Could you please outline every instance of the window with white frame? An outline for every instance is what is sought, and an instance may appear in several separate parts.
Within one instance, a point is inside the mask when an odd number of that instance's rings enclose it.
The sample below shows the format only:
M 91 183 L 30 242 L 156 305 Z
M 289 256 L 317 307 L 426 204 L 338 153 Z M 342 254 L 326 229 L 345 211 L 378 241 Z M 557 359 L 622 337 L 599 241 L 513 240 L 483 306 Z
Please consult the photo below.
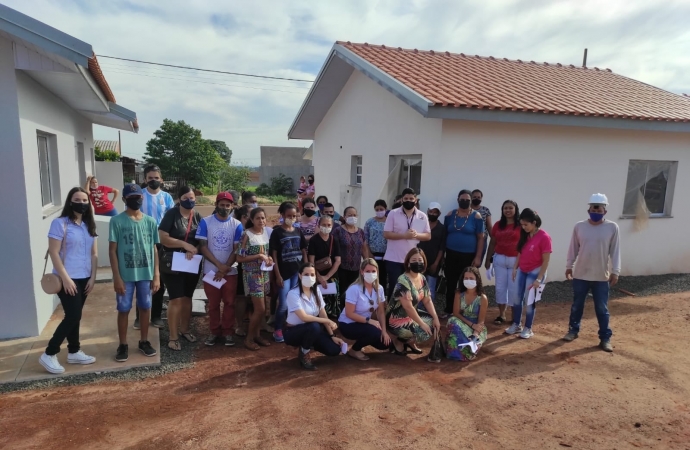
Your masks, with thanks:
M 671 211 L 678 161 L 629 160 L 626 189 L 622 216 L 633 217 L 643 214 L 654 217 L 666 217 L 671 216 Z
M 357 186 L 361 186 L 362 180 L 362 163 L 363 159 L 361 155 L 356 155 L 351 157 L 351 178 L 350 185 Z

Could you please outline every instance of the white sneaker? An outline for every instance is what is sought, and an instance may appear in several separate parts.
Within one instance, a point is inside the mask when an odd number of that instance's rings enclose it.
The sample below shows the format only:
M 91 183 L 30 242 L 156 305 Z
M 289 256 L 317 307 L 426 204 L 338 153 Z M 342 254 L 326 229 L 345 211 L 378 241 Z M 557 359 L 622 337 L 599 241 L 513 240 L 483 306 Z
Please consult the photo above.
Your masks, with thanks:
M 522 326 L 518 324 L 517 325 L 513 323 L 510 327 L 505 330 L 505 333 L 511 335 L 513 335 L 523 330 Z
M 96 358 L 85 354 L 83 351 L 79 350 L 78 352 L 74 353 L 69 353 L 68 355 L 67 362 L 70 364 L 81 364 L 86 365 L 91 364 L 96 362 Z
M 534 334 L 531 329 L 532 328 L 524 328 L 520 334 L 520 336 L 519 337 L 523 339 L 527 339 L 531 338 Z
M 44 352 L 39 359 L 39 363 L 50 373 L 55 374 L 59 374 L 64 373 L 65 369 L 59 363 L 56 355 L 48 355 Z

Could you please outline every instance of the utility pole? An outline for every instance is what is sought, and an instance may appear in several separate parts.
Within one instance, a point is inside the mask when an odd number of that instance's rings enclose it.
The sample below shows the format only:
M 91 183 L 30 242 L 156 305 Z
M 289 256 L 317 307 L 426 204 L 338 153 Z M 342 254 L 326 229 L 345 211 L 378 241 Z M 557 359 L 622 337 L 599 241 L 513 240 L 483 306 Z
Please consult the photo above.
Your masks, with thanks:
M 122 155 L 121 140 L 121 132 L 122 131 L 118 130 L 118 146 L 120 154 L 121 155 Z

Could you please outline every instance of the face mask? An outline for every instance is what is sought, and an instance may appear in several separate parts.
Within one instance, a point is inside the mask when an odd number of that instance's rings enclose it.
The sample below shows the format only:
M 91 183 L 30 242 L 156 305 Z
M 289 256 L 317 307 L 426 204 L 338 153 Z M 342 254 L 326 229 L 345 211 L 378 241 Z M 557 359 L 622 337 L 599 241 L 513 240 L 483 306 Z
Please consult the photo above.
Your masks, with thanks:
M 470 200 L 462 199 L 464 200 L 459 200 L 458 203 L 460 209 L 468 209 L 470 206 Z
M 329 217 L 334 218 L 334 214 L 333 212 L 329 212 L 327 213 L 323 213 L 324 216 L 328 216 Z
M 291 219 L 284 219 L 284 223 L 289 226 L 292 226 L 294 224 L 295 220 L 290 218 Z
M 323 210 L 325 206 L 325 204 L 319 204 L 318 207 L 319 210 L 322 211 L 323 211 Z
M 439 216 L 434 214 L 429 214 L 428 217 L 429 221 L 432 222 L 436 222 L 438 220 Z
M 195 206 L 195 200 L 184 199 L 186 200 L 180 200 L 180 205 L 184 208 L 190 210 L 194 208 Z
M 481 204 L 482 200 L 483 199 L 472 199 L 471 203 L 475 206 L 479 206 Z
M 410 264 L 410 270 L 415 273 L 421 273 L 425 270 L 425 266 L 423 262 L 413 262 L 411 263 Z
M 599 222 L 603 219 L 605 214 L 599 213 L 594 213 L 590 212 L 589 214 L 590 218 L 593 222 Z
M 154 190 L 156 190 L 160 187 L 161 183 L 160 181 L 156 180 L 152 180 L 147 182 L 148 187 Z
M 376 211 L 376 216 L 377 218 L 381 218 L 385 217 L 386 212 L 385 210 L 383 211 Z
M 316 211 L 308 209 L 304 209 L 304 215 L 306 215 L 308 217 L 313 217 L 316 212 Z
M 402 204 L 403 208 L 407 210 L 411 210 L 415 207 L 416 203 L 417 202 L 411 201 L 404 201 L 406 202 L 402 202 Z
M 89 208 L 90 207 L 89 203 L 80 203 L 72 202 L 71 204 L 72 210 L 76 213 L 80 214 L 84 214 Z
M 143 203 L 143 197 L 138 196 L 140 197 L 129 197 L 125 199 L 125 202 L 128 208 L 132 210 L 139 210 L 141 207 Z
M 326 234 L 330 234 L 332 230 L 332 227 L 320 227 L 320 229 L 321 233 Z
M 364 273 L 363 276 L 363 278 L 365 282 L 370 284 L 377 280 L 377 273 Z
M 311 186 L 314 182 L 314 180 L 310 179 L 308 181 L 309 186 L 310 184 Z
M 463 285 L 468 289 L 475 289 L 477 284 L 477 281 L 475 280 L 465 279 L 467 280 L 463 280 Z
M 346 223 L 349 225 L 356 225 L 357 223 L 357 217 L 347 217 L 346 219 Z
M 227 217 L 230 213 L 230 209 L 222 208 L 217 208 L 217 214 L 222 217 Z
M 301 279 L 301 283 L 304 287 L 311 288 L 316 282 L 316 277 L 314 276 L 302 276 Z
M 254 202 L 255 203 L 250 203 L 249 206 L 253 209 L 258 207 L 258 203 Z

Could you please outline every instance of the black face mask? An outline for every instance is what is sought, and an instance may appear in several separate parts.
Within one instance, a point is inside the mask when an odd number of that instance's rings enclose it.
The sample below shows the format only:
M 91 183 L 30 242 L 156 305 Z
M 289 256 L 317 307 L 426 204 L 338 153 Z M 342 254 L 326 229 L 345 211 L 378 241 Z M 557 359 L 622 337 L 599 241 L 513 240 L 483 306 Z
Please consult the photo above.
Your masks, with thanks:
M 313 179 L 309 179 L 308 182 L 309 185 L 311 185 L 315 182 L 314 181 Z
M 72 202 L 71 205 L 73 212 L 80 214 L 84 214 L 90 208 L 90 204 L 88 203 L 80 203 Z
M 231 209 L 221 208 L 217 208 L 216 211 L 219 216 L 223 217 L 227 217 L 230 213 Z
M 482 203 L 482 199 L 472 199 L 472 205 L 477 206 L 478 206 Z
M 161 183 L 160 181 L 156 180 L 152 180 L 147 182 L 148 187 L 154 190 L 156 190 L 160 187 Z
M 420 273 L 424 272 L 425 266 L 423 262 L 411 262 L 409 266 L 411 271 L 415 273 Z
M 459 200 L 458 203 L 460 209 L 468 209 L 470 206 L 470 200 L 462 199 L 463 200 Z
M 411 210 L 415 208 L 416 202 L 414 201 L 403 201 L 402 204 L 403 208 L 407 210 Z
M 432 222 L 436 222 L 438 220 L 439 216 L 434 214 L 429 214 L 428 217 L 429 221 Z
M 140 197 L 129 197 L 125 199 L 125 202 L 128 208 L 132 210 L 139 210 L 141 207 L 143 203 L 143 197 L 139 196 Z
M 315 210 L 305 209 L 303 210 L 304 214 L 308 217 L 311 217 L 315 215 L 316 213 L 316 211 Z

